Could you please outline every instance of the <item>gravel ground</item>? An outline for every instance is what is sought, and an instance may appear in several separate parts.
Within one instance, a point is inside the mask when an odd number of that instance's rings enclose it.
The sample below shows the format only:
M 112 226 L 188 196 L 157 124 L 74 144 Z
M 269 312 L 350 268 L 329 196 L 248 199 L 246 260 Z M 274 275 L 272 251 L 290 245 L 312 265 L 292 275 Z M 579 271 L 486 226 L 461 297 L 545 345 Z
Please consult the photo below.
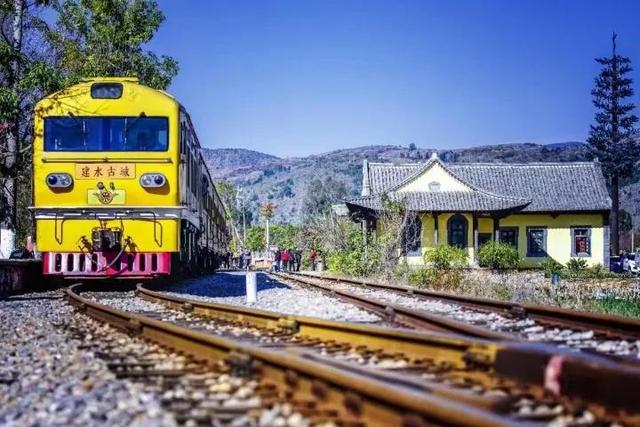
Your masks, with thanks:
M 73 313 L 72 309 L 58 299 L 39 299 L 33 295 L 21 295 L 19 299 L 0 301 L 0 411 L 0 426 L 40 426 L 47 425 L 70 426 L 105 425 L 120 426 L 175 426 L 173 418 L 161 409 L 159 400 L 151 394 L 144 392 L 139 385 L 118 379 L 92 351 L 78 348 L 88 344 L 72 337 L 68 328 L 81 327 L 86 323 L 86 317 Z M 47 296 L 55 296 L 60 293 L 53 293 Z
M 257 302 L 252 304 L 246 303 L 245 282 L 245 274 L 241 272 L 219 273 L 209 276 L 183 281 L 166 289 L 168 294 L 211 302 L 243 306 L 289 314 L 314 317 L 331 320 L 367 323 L 379 322 L 381 318 L 351 304 L 344 303 L 319 292 L 302 288 L 296 285 L 288 285 L 273 279 L 262 273 L 257 273 L 258 289 Z
M 219 425 L 238 427 L 271 427 L 276 426 L 309 427 L 312 423 L 288 403 L 280 403 L 268 408 L 261 408 L 261 399 L 256 393 L 259 381 L 226 375 L 223 362 L 218 368 L 204 372 L 183 356 L 118 331 L 75 311 L 60 299 L 60 291 L 43 294 L 29 294 L 10 300 L 0 302 L 0 321 L 4 327 L 0 331 L 0 426 L 161 426 L 196 425 L 191 418 L 210 413 L 224 415 L 230 413 L 236 415 Z M 163 307 L 134 298 L 133 292 L 120 293 L 101 293 L 100 302 L 135 311 L 153 311 Z M 143 369 L 135 365 L 152 363 L 154 371 L 185 371 L 180 378 L 165 383 L 161 377 L 134 377 L 134 381 L 119 378 L 121 367 L 107 366 L 123 364 L 136 371 Z M 167 317 L 175 321 L 188 320 L 183 313 L 166 311 Z M 319 422 L 316 426 L 335 427 L 333 422 Z M 220 329 L 220 333 L 234 333 L 233 329 Z

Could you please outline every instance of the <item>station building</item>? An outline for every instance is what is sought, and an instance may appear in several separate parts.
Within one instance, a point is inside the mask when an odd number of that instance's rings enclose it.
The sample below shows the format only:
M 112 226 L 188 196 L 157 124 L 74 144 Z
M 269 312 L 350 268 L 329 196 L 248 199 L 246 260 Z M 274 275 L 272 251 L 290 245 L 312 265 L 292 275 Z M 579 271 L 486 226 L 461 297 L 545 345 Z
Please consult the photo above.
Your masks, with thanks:
M 346 204 L 352 217 L 367 229 L 375 231 L 377 214 L 384 206 L 383 198 L 404 204 L 405 208 L 415 213 L 413 241 L 406 243 L 406 259 L 409 264 L 423 264 L 425 251 L 440 244 L 447 244 L 467 249 L 471 265 L 476 264 L 478 248 L 488 240 L 499 240 L 515 246 L 520 254 L 523 267 L 532 267 L 549 257 L 563 264 L 573 258 L 583 258 L 591 265 L 602 264 L 607 266 L 609 257 L 609 230 L 608 219 L 611 203 L 605 180 L 598 162 L 538 163 L 517 164 L 497 163 L 464 163 L 446 164 L 434 154 L 427 162 L 400 164 L 363 162 L 362 197 L 347 199 Z

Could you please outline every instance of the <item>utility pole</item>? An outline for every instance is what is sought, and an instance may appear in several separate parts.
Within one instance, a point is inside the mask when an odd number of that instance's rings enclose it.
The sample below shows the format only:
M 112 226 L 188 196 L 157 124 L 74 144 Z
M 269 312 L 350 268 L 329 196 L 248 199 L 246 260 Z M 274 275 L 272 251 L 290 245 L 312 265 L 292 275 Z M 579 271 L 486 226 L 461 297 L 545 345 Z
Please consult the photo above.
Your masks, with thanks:
M 634 223 L 633 221 L 634 217 L 635 216 L 631 215 L 631 252 L 634 253 L 635 253 L 635 234 Z
M 266 249 L 268 253 L 270 246 L 270 234 L 269 230 L 270 220 L 268 217 L 266 220 Z
M 15 240 L 17 224 L 17 161 L 19 130 L 19 116 L 17 114 L 6 123 L 5 138 L 5 147 L 0 158 L 2 165 L 2 179 L 0 183 L 0 203 L 5 204 L 0 213 L 4 217 L 0 219 L 0 258 L 8 258 L 15 248 Z M 13 14 L 11 47 L 15 56 L 11 63 L 8 82 L 13 91 L 17 93 L 20 71 L 20 63 L 19 54 L 21 50 L 22 40 L 23 18 L 25 7 L 25 0 L 13 0 Z
M 242 187 L 238 187 L 236 197 L 237 201 L 240 203 L 242 215 L 242 219 L 243 241 L 243 245 L 245 244 L 246 240 L 246 221 L 245 210 L 244 195 L 244 191 Z

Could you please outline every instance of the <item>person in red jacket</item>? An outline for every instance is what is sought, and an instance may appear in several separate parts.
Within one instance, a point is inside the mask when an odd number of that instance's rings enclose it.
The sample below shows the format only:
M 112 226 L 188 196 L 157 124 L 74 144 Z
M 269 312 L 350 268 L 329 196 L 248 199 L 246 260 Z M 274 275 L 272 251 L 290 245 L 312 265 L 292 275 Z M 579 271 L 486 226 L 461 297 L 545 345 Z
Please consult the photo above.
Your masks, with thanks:
M 289 262 L 289 254 L 287 250 L 283 249 L 281 253 L 282 269 L 283 270 L 288 270 Z

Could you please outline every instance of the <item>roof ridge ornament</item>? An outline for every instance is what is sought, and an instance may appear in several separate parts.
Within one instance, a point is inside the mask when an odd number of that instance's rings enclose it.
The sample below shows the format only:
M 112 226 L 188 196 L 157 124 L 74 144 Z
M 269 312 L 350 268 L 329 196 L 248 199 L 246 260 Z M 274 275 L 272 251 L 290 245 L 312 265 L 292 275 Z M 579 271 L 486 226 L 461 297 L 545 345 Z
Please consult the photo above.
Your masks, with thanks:
M 361 195 L 364 196 L 369 196 L 371 192 L 370 188 L 369 167 L 369 163 L 367 158 L 363 159 L 363 175 L 362 188 Z

